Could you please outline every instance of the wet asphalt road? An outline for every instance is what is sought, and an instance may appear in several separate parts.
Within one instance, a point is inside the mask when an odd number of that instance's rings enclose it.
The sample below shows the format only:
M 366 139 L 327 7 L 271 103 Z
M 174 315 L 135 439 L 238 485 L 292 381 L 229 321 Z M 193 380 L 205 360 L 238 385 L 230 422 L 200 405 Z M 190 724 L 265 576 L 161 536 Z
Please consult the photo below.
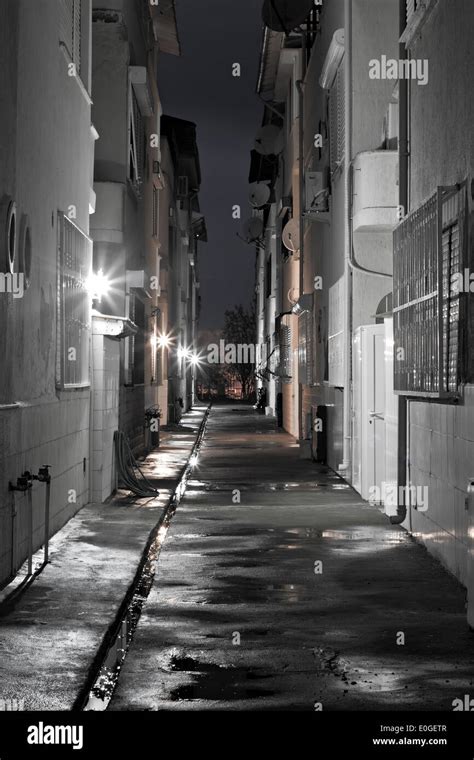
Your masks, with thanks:
M 213 408 L 194 476 L 173 519 L 160 555 L 156 576 L 109 710 L 205 709 L 262 710 L 452 710 L 452 700 L 474 692 L 474 635 L 466 626 L 464 589 L 402 529 L 392 525 L 378 509 L 363 502 L 355 492 L 332 472 L 299 457 L 299 450 L 291 437 L 277 430 L 274 422 L 247 408 L 226 406 Z

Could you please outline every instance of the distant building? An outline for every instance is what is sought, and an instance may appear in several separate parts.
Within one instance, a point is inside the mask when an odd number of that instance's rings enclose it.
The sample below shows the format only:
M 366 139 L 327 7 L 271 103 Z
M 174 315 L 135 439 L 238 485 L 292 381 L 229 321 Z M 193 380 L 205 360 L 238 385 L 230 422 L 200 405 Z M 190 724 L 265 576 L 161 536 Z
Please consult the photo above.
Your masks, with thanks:
M 197 327 L 200 305 L 198 262 L 198 243 L 207 241 L 205 220 L 200 211 L 198 196 L 201 182 L 201 176 L 195 124 L 169 116 L 163 116 L 161 124 L 162 141 L 161 145 L 162 169 L 164 188 L 160 196 L 160 231 L 163 284 L 158 302 L 161 316 L 160 334 L 167 339 L 160 349 L 160 403 L 163 409 L 165 422 L 176 422 L 181 412 L 188 410 L 195 400 L 196 365 L 192 359 L 198 354 Z

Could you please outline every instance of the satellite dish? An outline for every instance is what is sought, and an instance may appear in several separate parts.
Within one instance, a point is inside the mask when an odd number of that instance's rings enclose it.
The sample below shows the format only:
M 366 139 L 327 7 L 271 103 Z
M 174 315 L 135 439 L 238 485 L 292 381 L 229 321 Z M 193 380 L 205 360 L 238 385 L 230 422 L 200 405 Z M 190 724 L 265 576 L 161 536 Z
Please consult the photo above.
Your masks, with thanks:
M 261 127 L 257 134 L 255 141 L 255 150 L 262 155 L 277 155 L 282 152 L 284 145 L 284 139 L 283 130 L 275 125 L 270 124 Z
M 256 217 L 252 217 L 246 221 L 243 227 L 243 235 L 245 239 L 248 243 L 254 242 L 262 236 L 264 227 L 263 222 L 260 218 Z
M 314 4 L 314 0 L 265 0 L 262 11 L 262 17 L 266 26 L 275 31 L 287 33 L 305 22 Z
M 250 184 L 249 189 L 249 197 L 251 205 L 256 208 L 260 208 L 268 203 L 270 198 L 271 192 L 270 188 L 268 184 L 264 182 L 255 182 Z
M 300 227 L 299 220 L 293 217 L 285 226 L 282 232 L 282 241 L 285 246 L 289 251 L 294 252 L 298 251 L 300 247 Z

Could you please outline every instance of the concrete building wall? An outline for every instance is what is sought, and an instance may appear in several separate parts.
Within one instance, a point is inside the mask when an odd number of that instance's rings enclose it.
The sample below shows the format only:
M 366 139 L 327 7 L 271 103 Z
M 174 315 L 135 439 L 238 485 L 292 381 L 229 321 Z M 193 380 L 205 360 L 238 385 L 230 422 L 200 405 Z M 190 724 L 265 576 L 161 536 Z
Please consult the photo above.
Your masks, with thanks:
M 6 6 L 10 15 L 12 35 L 0 54 L 7 57 L 5 68 L 13 78 L 6 111 L 2 110 L 2 137 L 17 135 L 10 143 L 10 156 L 3 169 L 0 196 L 14 192 L 19 220 L 27 214 L 31 231 L 32 257 L 30 284 L 22 299 L 0 294 L 1 309 L 8 312 L 8 335 L 2 348 L 8 358 L 7 383 L 1 383 L 4 403 L 17 405 L 0 413 L 0 437 L 4 444 L 0 452 L 0 512 L 11 514 L 16 503 L 15 529 L 10 522 L 0 541 L 0 584 L 4 581 L 11 551 L 12 532 L 16 566 L 25 558 L 27 550 L 27 499 L 23 495 L 8 493 L 8 480 L 14 481 L 27 469 L 34 472 L 46 462 L 52 466 L 50 533 L 55 533 L 89 498 L 89 423 L 90 389 L 60 391 L 56 389 L 57 213 L 75 209 L 74 222 L 84 233 L 88 234 L 94 140 L 91 130 L 90 102 L 87 94 L 90 44 L 87 38 L 89 26 L 84 23 L 83 82 L 69 75 L 68 61 L 60 46 L 57 2 L 35 3 L 21 0 Z M 41 546 L 44 530 L 44 490 L 36 484 L 32 491 L 34 523 L 34 548 Z M 90 9 L 87 1 L 84 6 L 86 22 Z

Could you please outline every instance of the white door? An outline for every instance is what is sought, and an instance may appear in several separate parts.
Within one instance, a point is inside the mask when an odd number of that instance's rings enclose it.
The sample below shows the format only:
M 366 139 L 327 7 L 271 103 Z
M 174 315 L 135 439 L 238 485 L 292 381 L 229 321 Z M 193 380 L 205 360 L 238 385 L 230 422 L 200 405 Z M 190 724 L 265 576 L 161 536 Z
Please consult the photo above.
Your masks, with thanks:
M 353 346 L 353 487 L 366 499 L 373 498 L 372 486 L 377 486 L 381 496 L 385 474 L 385 325 L 369 325 L 358 328 L 355 332 Z

